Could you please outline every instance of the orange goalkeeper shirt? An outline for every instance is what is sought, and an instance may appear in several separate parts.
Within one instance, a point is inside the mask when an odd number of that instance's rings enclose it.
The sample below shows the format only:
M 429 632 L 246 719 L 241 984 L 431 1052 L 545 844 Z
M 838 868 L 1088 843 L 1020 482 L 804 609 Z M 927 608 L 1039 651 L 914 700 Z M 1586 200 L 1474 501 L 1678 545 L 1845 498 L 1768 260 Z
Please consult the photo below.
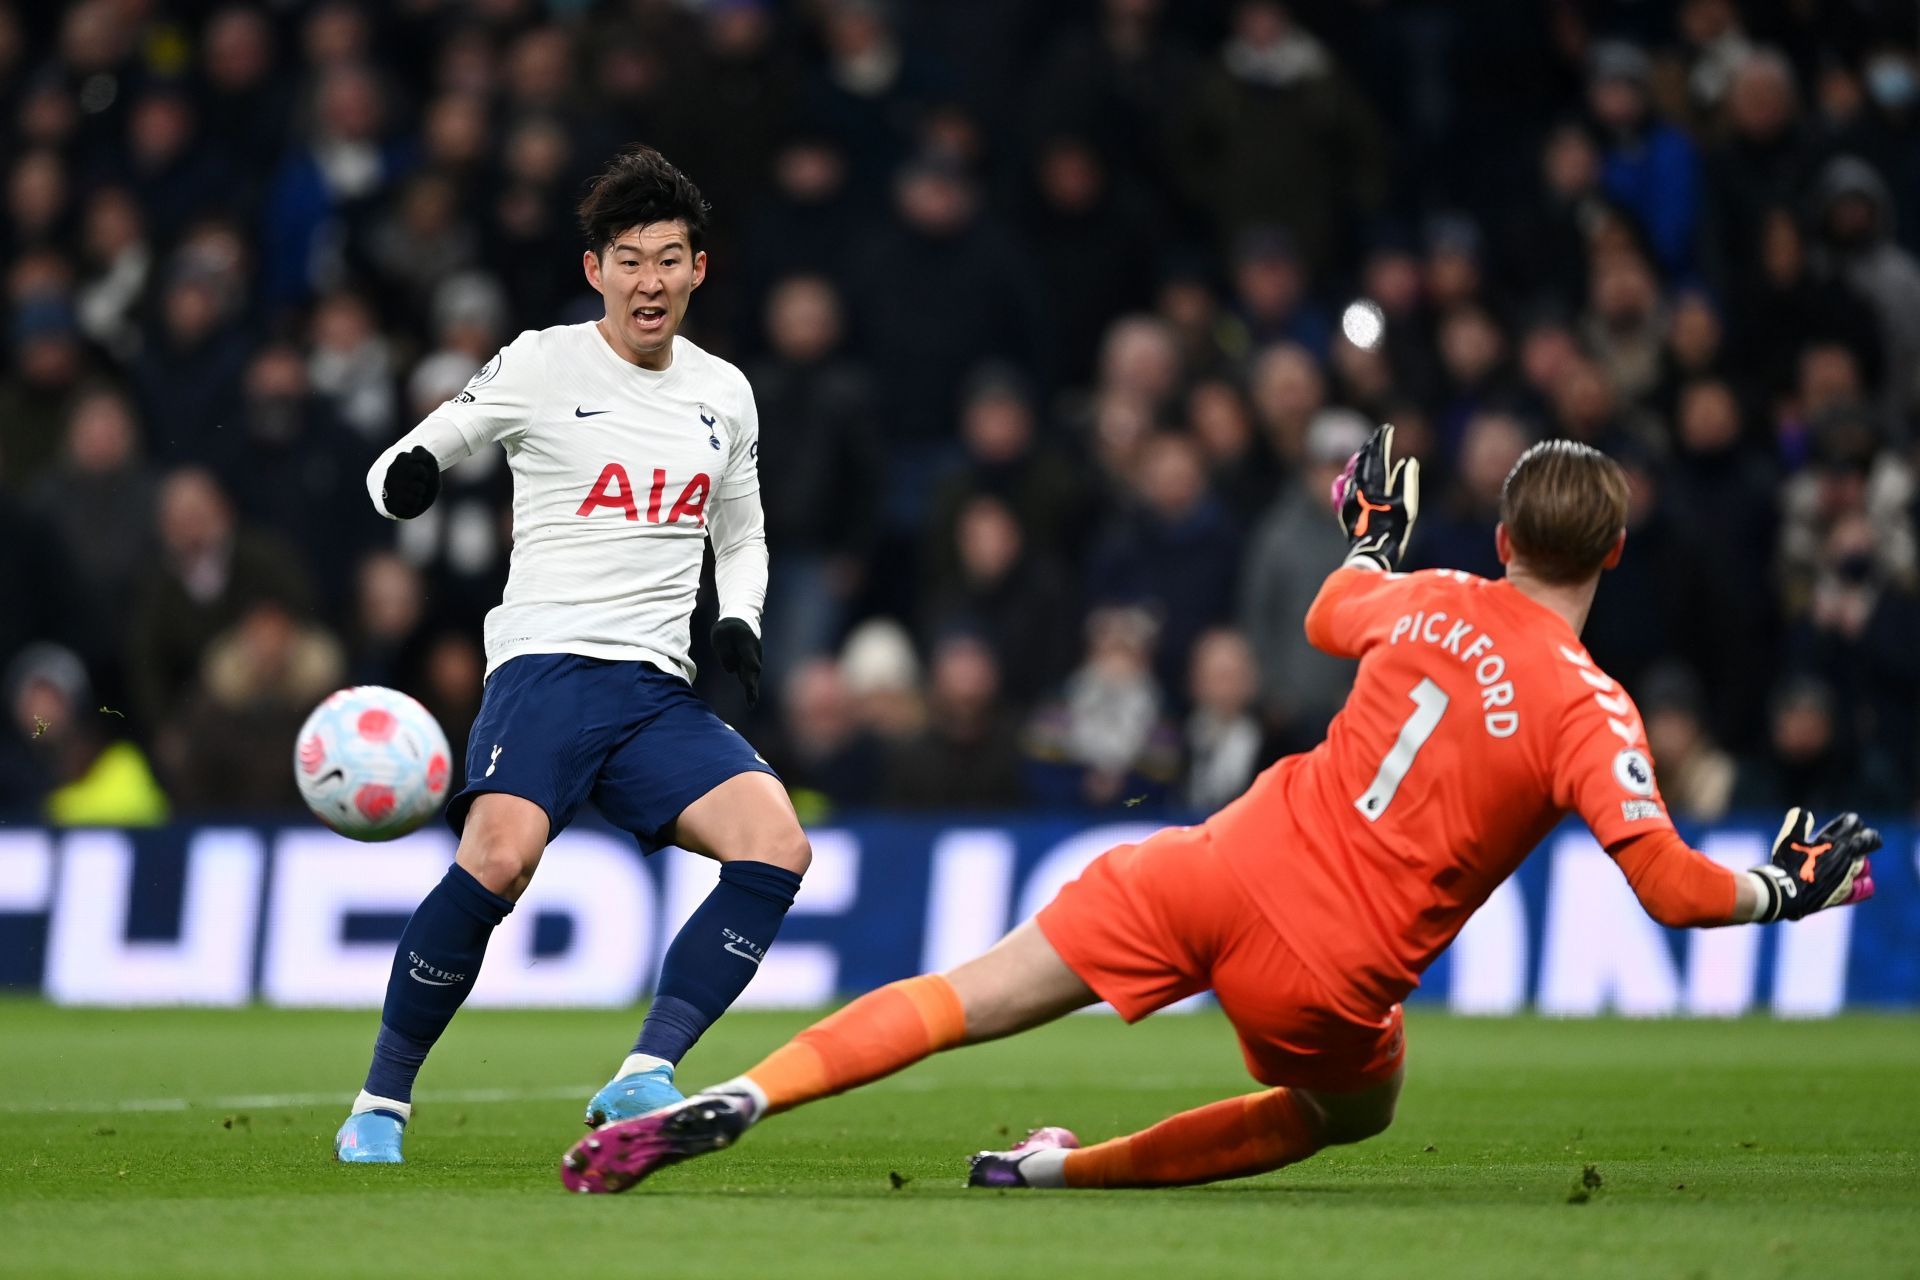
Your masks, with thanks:
M 1342 993 L 1356 1016 L 1374 1018 L 1405 995 L 1472 914 L 1567 812 L 1577 812 L 1610 853 L 1633 849 L 1683 874 L 1658 876 L 1710 901 L 1705 914 L 1722 920 L 1734 910 L 1734 877 L 1691 851 L 1677 838 L 1659 793 L 1639 714 L 1627 692 L 1595 665 L 1566 621 L 1509 584 L 1447 569 L 1399 575 L 1345 567 L 1330 575 L 1305 618 L 1309 641 L 1330 654 L 1361 659 L 1353 690 L 1318 749 L 1279 761 L 1205 824 L 1245 891 L 1323 980 Z

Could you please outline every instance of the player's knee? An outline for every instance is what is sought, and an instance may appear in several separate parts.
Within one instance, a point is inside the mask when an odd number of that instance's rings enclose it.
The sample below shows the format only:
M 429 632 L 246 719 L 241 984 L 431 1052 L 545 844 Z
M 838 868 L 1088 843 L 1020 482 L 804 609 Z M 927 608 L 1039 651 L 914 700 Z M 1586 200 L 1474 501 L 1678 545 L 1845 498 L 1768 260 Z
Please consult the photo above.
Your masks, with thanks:
M 797 823 L 769 825 L 722 852 L 719 859 L 724 862 L 738 861 L 770 864 L 803 876 L 811 863 L 811 844 Z
M 488 827 L 475 828 L 471 823 L 463 836 L 456 855 L 456 862 L 488 890 L 510 900 L 517 900 L 525 890 L 540 859 L 544 847 L 517 838 L 511 833 Z
M 1392 1125 L 1397 1106 L 1397 1097 L 1372 1097 L 1363 1099 L 1345 1095 L 1309 1094 L 1309 1100 L 1318 1114 L 1320 1140 L 1327 1145 L 1343 1145 L 1361 1142 L 1386 1131 Z
M 804 875 L 811 863 L 811 845 L 803 830 L 796 823 L 788 830 L 780 832 L 768 838 L 763 852 L 755 860 L 781 867 L 798 875 Z

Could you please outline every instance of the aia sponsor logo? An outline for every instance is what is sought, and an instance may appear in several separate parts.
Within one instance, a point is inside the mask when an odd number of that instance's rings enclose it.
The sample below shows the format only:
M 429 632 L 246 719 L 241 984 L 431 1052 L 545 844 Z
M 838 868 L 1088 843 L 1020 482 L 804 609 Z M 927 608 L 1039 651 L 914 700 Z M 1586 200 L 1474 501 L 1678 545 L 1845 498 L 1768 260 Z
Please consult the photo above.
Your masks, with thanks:
M 664 468 L 654 468 L 646 500 L 646 522 L 653 524 L 678 524 L 684 518 L 696 526 L 703 526 L 705 508 L 712 490 L 712 479 L 704 473 L 696 473 L 681 489 L 663 519 L 668 477 Z M 619 511 L 625 520 L 638 522 L 641 518 L 635 495 L 636 490 L 624 465 L 610 461 L 604 467 L 589 493 L 576 512 L 576 516 L 587 517 L 604 508 Z

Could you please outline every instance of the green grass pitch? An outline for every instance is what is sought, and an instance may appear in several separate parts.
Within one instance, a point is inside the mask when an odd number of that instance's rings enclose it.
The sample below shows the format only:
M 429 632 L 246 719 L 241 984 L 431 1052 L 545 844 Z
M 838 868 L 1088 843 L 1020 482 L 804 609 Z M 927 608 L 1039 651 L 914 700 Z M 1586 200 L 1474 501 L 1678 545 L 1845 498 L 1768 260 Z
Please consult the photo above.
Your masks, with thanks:
M 1112 1018 L 1080 1016 L 1023 1038 L 944 1055 L 889 1082 L 762 1125 L 737 1149 L 670 1170 L 622 1197 L 569 1197 L 554 1176 L 588 1093 L 623 1054 L 636 1014 L 467 1012 L 459 1019 L 424 1073 L 405 1168 L 341 1167 L 329 1161 L 331 1136 L 361 1072 L 376 1020 L 371 1013 L 76 1011 L 0 1001 L 0 1277 L 83 1277 L 732 1277 L 1276 1277 L 1818 1277 L 1920 1276 L 1920 1019 L 1861 1015 L 1824 1023 L 1482 1021 L 1418 1014 L 1409 1019 L 1410 1077 L 1397 1125 L 1382 1137 L 1252 1181 L 1161 1193 L 966 1192 L 963 1156 L 1040 1123 L 1064 1123 L 1095 1140 L 1251 1086 L 1219 1016 L 1162 1017 L 1128 1029 Z M 701 1083 L 743 1068 L 806 1021 L 800 1016 L 734 1013 L 685 1064 L 682 1081 Z

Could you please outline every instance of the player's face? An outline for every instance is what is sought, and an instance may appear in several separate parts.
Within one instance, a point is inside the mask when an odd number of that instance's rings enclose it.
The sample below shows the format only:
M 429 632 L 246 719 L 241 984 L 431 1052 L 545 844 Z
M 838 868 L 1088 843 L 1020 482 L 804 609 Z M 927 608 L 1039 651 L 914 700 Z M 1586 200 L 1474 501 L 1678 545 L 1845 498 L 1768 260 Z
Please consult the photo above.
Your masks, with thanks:
M 617 354 L 642 367 L 659 370 L 669 366 L 672 340 L 684 317 L 692 291 L 705 279 L 706 253 L 691 251 L 685 223 L 678 220 L 632 227 L 620 233 L 604 254 L 585 252 L 582 262 L 588 281 L 605 298 L 606 313 L 600 327 Z

